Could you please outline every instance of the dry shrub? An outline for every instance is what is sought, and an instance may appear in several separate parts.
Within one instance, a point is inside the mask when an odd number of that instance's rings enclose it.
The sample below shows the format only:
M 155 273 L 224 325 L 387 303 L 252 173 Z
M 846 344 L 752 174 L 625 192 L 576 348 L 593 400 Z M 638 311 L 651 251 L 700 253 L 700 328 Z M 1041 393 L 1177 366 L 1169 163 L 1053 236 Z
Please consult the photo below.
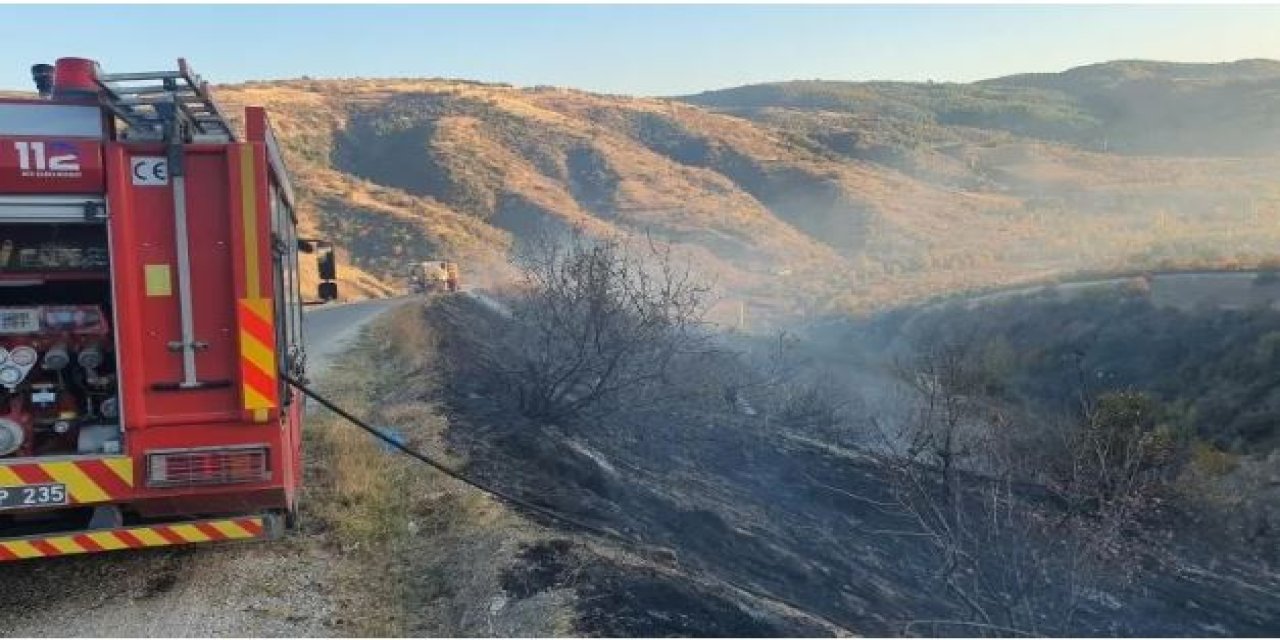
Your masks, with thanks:
M 511 304 L 509 321 L 501 331 L 499 344 L 479 353 L 477 362 L 507 390 L 524 416 L 541 421 L 569 420 L 586 415 L 604 415 L 624 406 L 631 408 L 659 401 L 670 388 L 667 378 L 679 360 L 707 349 L 707 338 L 702 321 L 708 289 L 696 281 L 686 266 L 678 265 L 668 248 L 649 243 L 639 246 L 614 238 L 590 239 L 578 232 L 559 242 L 544 239 L 530 243 L 518 260 L 525 284 Z
M 1069 468 L 1060 470 L 1059 486 L 1077 506 L 1092 510 L 1121 509 L 1143 511 L 1170 486 L 1181 460 L 1182 441 L 1165 419 L 1162 406 L 1148 394 L 1134 391 L 1119 391 L 1101 394 L 1096 401 L 1089 403 L 1084 419 L 1073 439 Z
M 1187 471 L 1194 475 L 1210 477 L 1222 477 L 1237 469 L 1239 465 L 1238 456 L 1221 450 L 1211 444 L 1201 441 L 1196 441 L 1191 447 Z

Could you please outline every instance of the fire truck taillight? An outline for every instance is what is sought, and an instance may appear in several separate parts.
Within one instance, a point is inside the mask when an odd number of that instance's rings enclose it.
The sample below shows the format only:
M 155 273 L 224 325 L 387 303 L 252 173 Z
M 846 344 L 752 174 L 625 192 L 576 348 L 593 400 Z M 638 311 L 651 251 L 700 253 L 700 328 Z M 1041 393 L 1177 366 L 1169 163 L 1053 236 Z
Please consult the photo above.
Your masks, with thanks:
M 148 486 L 164 487 L 245 483 L 267 481 L 270 477 L 268 449 L 263 446 L 220 449 L 177 450 L 149 453 L 147 461 L 148 477 Z

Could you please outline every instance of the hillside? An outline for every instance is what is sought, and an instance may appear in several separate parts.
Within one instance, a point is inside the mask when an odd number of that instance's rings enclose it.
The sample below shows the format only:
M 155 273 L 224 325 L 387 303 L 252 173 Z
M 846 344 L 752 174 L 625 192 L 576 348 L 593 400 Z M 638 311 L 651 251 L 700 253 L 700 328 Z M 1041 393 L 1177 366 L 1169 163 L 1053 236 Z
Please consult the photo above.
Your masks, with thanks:
M 956 344 L 972 349 L 1000 381 L 996 386 L 1001 399 L 1033 407 L 1041 413 L 1070 413 L 1078 408 L 1082 384 L 1091 392 L 1133 389 L 1149 392 L 1167 404 L 1170 421 L 1227 452 L 1267 454 L 1280 447 L 1279 382 L 1275 374 L 1276 345 L 1280 344 L 1280 312 L 1266 303 L 1212 305 L 1206 300 L 1183 304 L 1206 288 L 1231 289 L 1242 298 L 1256 288 L 1256 298 L 1270 302 L 1277 294 L 1274 276 L 1263 277 L 1241 276 L 1236 286 L 1215 277 L 1211 283 L 1170 276 L 1152 286 L 1129 281 L 1078 289 L 1054 289 L 996 298 L 964 300 L 915 309 L 901 308 L 849 331 L 850 341 L 890 359 L 908 357 L 913 350 Z
M 964 127 L 1003 132 L 1042 140 L 1068 143 L 1085 149 L 1130 154 L 1241 156 L 1272 154 L 1280 150 L 1280 108 L 1274 100 L 1280 95 L 1280 62 L 1269 60 L 1245 60 L 1219 64 L 1189 64 L 1143 61 L 1121 61 L 1077 67 L 1061 73 L 1021 74 L 965 84 L 951 83 L 839 82 L 805 81 L 763 84 L 707 92 L 682 98 L 690 103 L 751 114 L 770 109 L 832 112 L 875 118 L 908 127 L 927 138 L 935 127 Z
M 270 109 L 301 187 L 304 220 L 319 232 L 341 239 L 356 266 L 389 283 L 405 261 L 444 254 L 462 259 L 472 282 L 498 278 L 513 240 L 576 226 L 593 231 L 643 234 L 676 244 L 731 298 L 751 300 L 750 317 L 838 308 L 861 309 L 944 291 L 1020 280 L 1088 267 L 1194 261 L 1257 260 L 1270 255 L 1280 236 L 1280 191 L 1272 185 L 1280 159 L 1268 153 L 1273 127 L 1198 147 L 1199 141 L 1244 122 L 1246 103 L 1268 114 L 1275 100 L 1265 100 L 1280 63 L 1252 62 L 1210 66 L 1112 63 L 1047 75 L 1017 76 L 967 85 L 800 83 L 746 87 L 676 100 L 607 96 L 549 87 L 521 88 L 453 80 L 296 80 L 221 87 L 218 96 L 228 106 L 263 104 Z M 1152 109 L 1185 111 L 1187 135 L 1171 139 Z M 1111 137 L 1105 152 L 1089 142 L 1090 132 L 1110 127 L 1130 133 Z M 1130 100 L 1130 116 L 1105 115 L 1100 99 Z M 1182 102 L 1137 87 L 1174 87 Z M 1168 147 L 1143 146 L 1142 140 L 1168 141 Z M 1196 100 L 1217 110 L 1195 111 Z
M 823 347 L 822 356 L 836 362 L 868 364 L 892 372 L 950 353 L 969 377 L 969 391 L 986 416 L 1001 416 L 976 441 L 989 448 L 1003 433 L 1013 435 L 1018 458 L 1037 470 L 1060 468 L 1073 422 L 1096 419 L 1109 398 L 1128 397 L 1146 422 L 1148 446 L 1164 447 L 1165 465 L 1144 461 L 1144 472 L 1159 475 L 1169 483 L 1171 501 L 1178 504 L 1177 526 L 1202 529 L 1209 537 L 1226 536 L 1204 548 L 1239 548 L 1278 561 L 1280 553 L 1280 400 L 1276 370 L 1280 326 L 1275 273 L 1174 275 L 1054 287 L 999 296 L 985 296 L 917 307 L 901 307 L 860 322 L 837 322 L 810 332 Z M 869 398 L 879 392 L 865 383 L 862 388 Z

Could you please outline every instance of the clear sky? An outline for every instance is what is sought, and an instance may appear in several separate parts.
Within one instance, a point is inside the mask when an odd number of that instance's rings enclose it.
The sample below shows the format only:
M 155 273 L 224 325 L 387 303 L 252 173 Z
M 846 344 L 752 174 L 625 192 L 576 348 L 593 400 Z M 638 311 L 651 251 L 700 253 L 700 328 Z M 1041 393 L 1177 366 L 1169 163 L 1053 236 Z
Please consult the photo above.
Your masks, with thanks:
M 207 80 L 223 82 L 308 76 L 317 77 L 455 77 L 526 85 L 551 84 L 615 93 L 670 95 L 756 82 L 792 79 L 966 81 L 1020 72 L 1059 71 L 1076 65 L 1126 58 L 1213 62 L 1259 57 L 1280 58 L 1280 6 L 778 6 L 386 5 L 378 6 L 308 5 L 98 6 L 0 5 L 0 89 L 28 89 L 30 64 L 69 55 L 97 58 L 108 71 L 157 70 L 184 55 Z

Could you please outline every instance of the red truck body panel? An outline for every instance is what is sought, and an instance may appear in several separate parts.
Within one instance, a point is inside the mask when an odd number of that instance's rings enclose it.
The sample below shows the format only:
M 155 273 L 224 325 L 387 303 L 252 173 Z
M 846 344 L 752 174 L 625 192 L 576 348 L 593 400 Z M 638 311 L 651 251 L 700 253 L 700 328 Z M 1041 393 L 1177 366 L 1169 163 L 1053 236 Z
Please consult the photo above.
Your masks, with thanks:
M 296 235 L 288 177 L 263 109 L 251 108 L 246 111 L 246 141 L 191 142 L 180 147 L 185 198 L 194 334 L 200 345 L 193 357 L 201 386 L 184 387 L 183 354 L 173 346 L 182 336 L 174 193 L 177 177 L 138 176 L 139 169 L 157 171 L 171 150 L 161 143 L 117 140 L 107 117 L 100 139 L 63 135 L 7 135 L 0 126 L 0 196 L 98 196 L 105 200 L 116 366 L 123 447 L 118 454 L 0 457 L 0 491 L 54 482 L 67 486 L 66 506 L 0 510 L 0 517 L 38 515 L 76 507 L 110 505 L 119 507 L 129 526 L 141 526 L 159 518 L 191 519 L 287 512 L 293 505 L 301 476 L 301 397 L 280 380 L 279 371 L 301 339 L 290 327 L 300 326 L 296 277 L 283 275 L 296 266 Z M 267 459 L 263 476 L 226 484 L 207 482 L 177 484 L 154 481 L 152 455 L 188 451 L 184 464 L 209 464 L 205 452 L 245 452 L 243 460 Z M 7 537 L 0 519 L 0 560 L 45 556 L 38 541 Z M 75 106 L 83 103 L 3 100 L 0 109 Z M 33 144 L 42 146 L 41 167 L 57 156 L 56 172 L 34 169 Z M 5 208 L 0 205 L 0 225 L 5 222 Z

